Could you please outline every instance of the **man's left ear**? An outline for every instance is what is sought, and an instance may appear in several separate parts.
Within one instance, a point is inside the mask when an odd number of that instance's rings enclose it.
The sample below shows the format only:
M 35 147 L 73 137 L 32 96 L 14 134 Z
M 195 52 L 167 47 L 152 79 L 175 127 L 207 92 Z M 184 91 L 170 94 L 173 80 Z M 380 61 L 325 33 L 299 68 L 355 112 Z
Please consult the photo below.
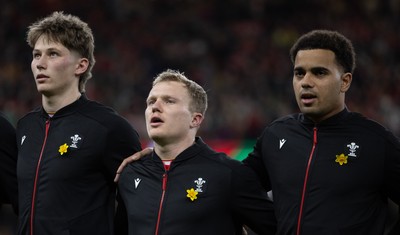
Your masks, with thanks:
M 341 92 L 345 93 L 350 87 L 352 79 L 352 74 L 350 73 L 346 73 L 342 75 L 341 79 L 342 81 L 340 89 Z
M 204 118 L 202 114 L 200 113 L 193 113 L 192 121 L 191 123 L 191 127 L 196 128 L 198 128 L 201 124 Z
M 80 58 L 76 67 L 75 74 L 75 75 L 79 76 L 84 73 L 88 69 L 89 63 L 88 59 L 86 58 Z

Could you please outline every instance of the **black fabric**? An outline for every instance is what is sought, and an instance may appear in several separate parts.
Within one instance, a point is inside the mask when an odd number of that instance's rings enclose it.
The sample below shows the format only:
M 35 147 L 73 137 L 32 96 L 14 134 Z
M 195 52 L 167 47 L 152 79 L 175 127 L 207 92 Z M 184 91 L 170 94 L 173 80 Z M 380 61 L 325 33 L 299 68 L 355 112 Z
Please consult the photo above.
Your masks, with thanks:
M 15 129 L 7 119 L 0 113 L 0 129 L 1 127 L 0 136 L 0 204 L 11 204 L 15 213 L 18 213 L 18 203 L 17 180 L 16 171 L 17 157 L 17 153 L 16 136 Z
M 112 109 L 90 100 L 83 95 L 79 100 L 61 109 L 50 119 L 41 107 L 25 116 L 17 124 L 18 158 L 17 171 L 18 175 L 20 208 L 18 234 L 27 235 L 31 227 L 31 221 L 33 221 L 33 235 L 61 234 L 78 235 L 88 234 L 109 235 L 114 234 L 114 222 L 116 191 L 116 185 L 113 181 L 117 169 L 124 158 L 141 149 L 138 134 L 126 120 L 115 113 Z M 69 146 L 66 151 L 61 151 L 64 144 Z M 121 200 L 118 205 L 123 205 Z
M 200 138 L 196 138 L 196 143 L 181 153 L 172 161 L 170 170 L 166 172 L 159 157 L 154 153 L 128 165 L 122 173 L 119 182 L 120 192 L 127 206 L 130 235 L 156 234 L 156 227 L 158 227 L 158 235 L 172 234 L 177 235 L 198 234 L 225 235 L 242 234 L 242 224 L 246 224 L 259 234 L 274 234 L 276 222 L 271 203 L 253 171 L 238 161 L 230 158 L 222 153 L 217 153 L 208 147 Z M 192 201 L 187 196 L 187 191 L 191 189 L 199 191 L 196 199 Z M 165 176 L 165 192 L 164 197 L 162 188 L 163 182 Z
M 273 191 L 274 206 L 278 222 L 278 234 L 285 235 L 296 234 L 300 214 L 300 234 L 306 235 L 315 234 L 353 234 L 376 235 L 383 234 L 385 225 L 388 195 L 398 205 L 400 200 L 400 145 L 398 139 L 387 130 L 377 123 L 362 116 L 344 109 L 342 112 L 318 124 L 313 123 L 301 114 L 291 115 L 277 120 L 269 125 L 257 141 L 253 151 L 244 162 L 255 170 L 262 181 L 265 188 Z M 347 163 L 340 164 L 335 160 L 341 156 L 347 158 Z M 304 191 L 304 204 L 300 203 Z M 308 163 L 309 165 L 307 180 L 306 175 Z

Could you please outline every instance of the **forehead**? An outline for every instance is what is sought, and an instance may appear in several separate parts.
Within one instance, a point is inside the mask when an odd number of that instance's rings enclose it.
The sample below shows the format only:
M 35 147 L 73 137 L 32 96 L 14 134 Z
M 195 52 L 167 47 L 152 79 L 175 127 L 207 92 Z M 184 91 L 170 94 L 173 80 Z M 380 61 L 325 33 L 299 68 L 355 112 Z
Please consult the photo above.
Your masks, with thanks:
M 153 86 L 150 92 L 149 96 L 154 96 L 167 95 L 173 97 L 189 96 L 188 91 L 184 84 L 179 82 L 173 81 L 161 81 Z
M 335 58 L 335 54 L 331 50 L 321 49 L 312 49 L 310 50 L 302 50 L 298 51 L 298 52 L 295 59 L 295 67 L 329 67 L 337 65 L 336 62 Z
M 35 44 L 34 49 L 38 49 L 53 48 L 64 49 L 68 50 L 64 45 L 59 42 L 52 40 L 46 35 L 41 35 L 38 39 Z

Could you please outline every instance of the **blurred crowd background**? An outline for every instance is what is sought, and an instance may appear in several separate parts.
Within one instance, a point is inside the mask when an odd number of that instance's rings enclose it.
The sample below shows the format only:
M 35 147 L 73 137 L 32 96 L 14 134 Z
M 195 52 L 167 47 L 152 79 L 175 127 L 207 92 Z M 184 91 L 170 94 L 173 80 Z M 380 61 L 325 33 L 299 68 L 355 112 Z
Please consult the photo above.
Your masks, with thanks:
M 138 130 L 142 140 L 147 138 L 144 121 L 145 100 L 150 89 L 153 77 L 168 68 L 178 70 L 205 87 L 209 96 L 209 109 L 200 134 L 207 140 L 253 140 L 260 134 L 264 127 L 277 117 L 298 111 L 292 92 L 292 65 L 289 58 L 289 50 L 293 42 L 302 34 L 314 29 L 326 29 L 337 30 L 352 40 L 357 54 L 357 64 L 351 89 L 347 94 L 347 103 L 350 110 L 359 112 L 382 123 L 396 134 L 400 136 L 400 0 L 306 0 L 300 1 L 279 0 L 0 0 L 0 109 L 15 125 L 19 118 L 40 104 L 41 96 L 37 93 L 30 67 L 32 51 L 25 41 L 27 28 L 33 22 L 57 9 L 76 15 L 88 23 L 95 36 L 96 45 L 95 54 L 97 62 L 94 68 L 92 80 L 87 83 L 87 97 L 113 107 Z M 0 234 L 6 234 L 2 224 L 14 223 L 12 215 L 3 211 L 0 215 Z
M 337 30 L 353 41 L 357 55 L 357 67 L 354 74 L 352 86 L 346 97 L 349 110 L 360 112 L 382 123 L 400 136 L 400 0 L 322 0 L 306 1 L 270 0 L 96 0 L 0 0 L 0 99 L 0 108 L 14 123 L 27 112 L 40 104 L 40 96 L 37 92 L 30 67 L 32 57 L 31 50 L 25 41 L 28 25 L 58 9 L 76 15 L 89 24 L 95 36 L 95 56 L 97 61 L 93 73 L 93 79 L 88 82 L 87 89 L 88 97 L 113 107 L 131 122 L 139 132 L 142 139 L 147 138 L 144 121 L 145 100 L 154 77 L 167 68 L 179 70 L 206 88 L 209 96 L 209 109 L 200 134 L 206 139 L 255 139 L 265 126 L 277 117 L 298 111 L 292 91 L 292 65 L 288 54 L 292 44 L 300 35 L 313 29 L 326 29 Z

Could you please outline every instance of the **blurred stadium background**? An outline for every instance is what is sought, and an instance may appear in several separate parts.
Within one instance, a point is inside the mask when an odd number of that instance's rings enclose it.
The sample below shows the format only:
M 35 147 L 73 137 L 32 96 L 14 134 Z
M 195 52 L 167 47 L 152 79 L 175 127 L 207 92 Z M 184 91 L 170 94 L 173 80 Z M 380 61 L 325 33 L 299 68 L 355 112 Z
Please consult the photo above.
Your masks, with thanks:
M 339 31 L 353 41 L 357 55 L 357 64 L 352 86 L 347 95 L 347 103 L 350 110 L 359 112 L 382 123 L 396 134 L 400 135 L 400 0 L 311 0 L 307 1 L 271 0 L 96 0 L 0 0 L 0 110 L 15 124 L 20 117 L 40 104 L 40 96 L 37 92 L 30 69 L 31 50 L 25 41 L 26 31 L 29 24 L 57 10 L 77 15 L 88 23 L 93 30 L 96 43 L 95 55 L 97 62 L 94 68 L 92 80 L 88 82 L 87 91 L 88 97 L 113 107 L 137 129 L 144 143 L 148 142 L 144 121 L 145 100 L 154 77 L 167 68 L 179 70 L 206 88 L 209 96 L 209 108 L 200 135 L 218 150 L 224 151 L 240 160 L 251 148 L 256 138 L 270 121 L 280 116 L 298 111 L 292 92 L 292 67 L 289 57 L 289 49 L 298 36 L 313 29 L 330 29 Z

